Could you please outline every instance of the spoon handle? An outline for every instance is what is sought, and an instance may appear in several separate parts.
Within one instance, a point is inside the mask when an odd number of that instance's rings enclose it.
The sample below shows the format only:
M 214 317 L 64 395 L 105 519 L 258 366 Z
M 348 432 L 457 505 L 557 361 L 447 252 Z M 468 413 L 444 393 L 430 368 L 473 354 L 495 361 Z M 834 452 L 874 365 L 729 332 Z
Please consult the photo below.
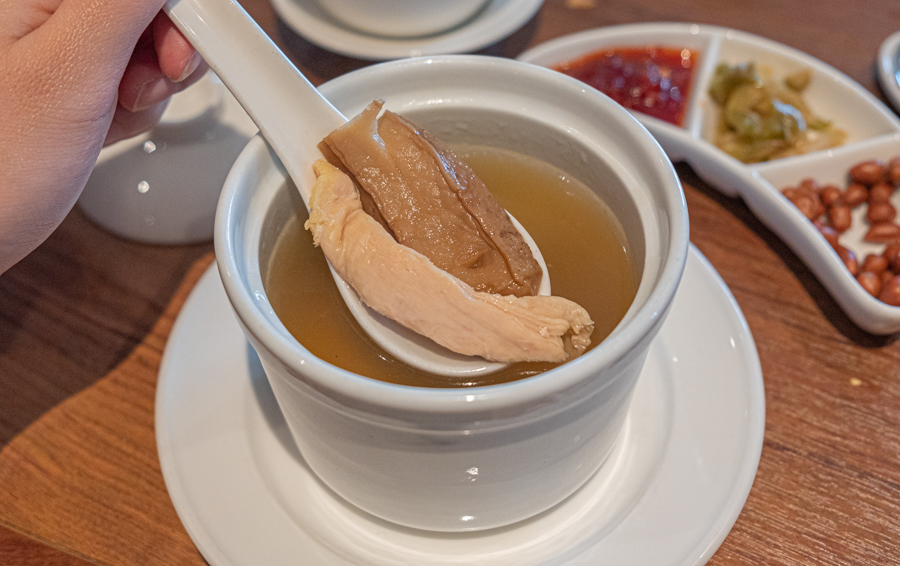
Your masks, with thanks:
M 253 120 L 281 160 L 308 206 L 310 188 L 315 181 L 311 164 L 322 155 L 316 149 L 319 142 L 329 133 L 346 122 L 346 118 L 327 101 L 235 0 L 167 0 L 163 10 L 202 56 Z

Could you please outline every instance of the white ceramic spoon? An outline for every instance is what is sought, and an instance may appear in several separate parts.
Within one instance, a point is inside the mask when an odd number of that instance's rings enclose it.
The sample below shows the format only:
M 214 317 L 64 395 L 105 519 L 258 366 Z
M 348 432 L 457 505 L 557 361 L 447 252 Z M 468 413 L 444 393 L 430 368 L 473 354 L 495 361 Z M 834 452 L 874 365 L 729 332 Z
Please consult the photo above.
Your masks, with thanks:
M 164 8 L 174 23 L 197 49 L 254 121 L 287 170 L 308 207 L 309 191 L 315 180 L 311 164 L 322 156 L 317 146 L 324 137 L 347 121 L 296 68 L 235 0 L 168 0 Z M 428 372 L 457 376 L 473 376 L 502 369 L 506 364 L 491 363 L 479 358 L 456 354 L 417 334 L 366 307 L 352 288 L 332 268 L 332 274 L 347 305 L 364 330 L 385 350 L 408 364 Z M 535 243 L 520 224 L 510 217 L 531 248 L 544 273 L 539 294 L 550 295 L 550 284 L 546 264 Z

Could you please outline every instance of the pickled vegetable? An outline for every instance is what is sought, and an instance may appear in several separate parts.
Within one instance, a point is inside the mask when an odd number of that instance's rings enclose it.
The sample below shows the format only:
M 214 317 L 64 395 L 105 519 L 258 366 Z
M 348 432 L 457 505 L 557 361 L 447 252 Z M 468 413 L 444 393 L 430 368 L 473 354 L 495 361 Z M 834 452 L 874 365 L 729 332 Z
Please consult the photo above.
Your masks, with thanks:
M 766 76 L 769 71 L 750 62 L 736 65 L 719 64 L 709 87 L 710 97 L 719 104 L 721 117 L 715 143 L 721 150 L 745 163 L 761 162 L 837 146 L 845 142 L 846 133 L 814 114 L 801 96 L 812 80 L 811 72 L 805 69 L 789 75 L 780 83 Z

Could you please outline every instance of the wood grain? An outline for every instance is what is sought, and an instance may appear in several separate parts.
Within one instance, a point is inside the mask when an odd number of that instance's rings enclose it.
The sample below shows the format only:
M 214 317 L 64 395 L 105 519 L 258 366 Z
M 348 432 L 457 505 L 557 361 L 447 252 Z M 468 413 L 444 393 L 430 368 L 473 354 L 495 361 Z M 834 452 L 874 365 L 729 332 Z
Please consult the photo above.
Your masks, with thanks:
M 35 540 L 0 526 L 0 564 L 22 566 L 86 566 L 90 563 L 81 558 L 55 548 L 45 541 Z
M 42 247 L 0 278 L 0 508 L 0 564 L 204 564 L 176 516 L 162 482 L 153 435 L 153 394 L 160 357 L 173 317 L 209 259 L 210 244 L 183 247 L 149 246 L 120 240 L 95 227 L 76 209 Z M 756 480 L 741 516 L 709 564 L 900 565 L 900 346 L 896 336 L 873 337 L 854 326 L 800 260 L 738 201 L 725 197 L 679 163 L 691 220 L 691 238 L 727 282 L 747 319 L 759 351 L 766 387 L 766 437 Z M 873 75 L 873 59 L 882 40 L 900 28 L 900 2 L 893 0 L 836 1 L 768 0 L 729 2 L 710 0 L 597 0 L 591 9 L 571 9 L 567 0 L 548 0 L 536 17 L 510 38 L 481 50 L 485 54 L 514 57 L 531 45 L 569 33 L 600 26 L 649 21 L 688 21 L 732 27 L 771 38 L 822 59 L 880 97 Z M 316 84 L 370 63 L 329 53 L 309 43 L 280 22 L 267 0 L 242 0 L 249 12 Z
M 203 564 L 202 559 L 183 529 L 167 494 L 159 464 L 154 434 L 154 402 L 156 378 L 164 345 L 174 319 L 193 286 L 212 261 L 212 255 L 207 255 L 194 264 L 168 306 L 142 342 L 124 361 L 101 380 L 50 410 L 0 451 L 0 520 L 22 532 L 32 533 L 59 548 L 109 564 Z
M 0 277 L 0 446 L 5 444 L 25 427 L 58 403 L 95 382 L 117 365 L 139 344 L 158 318 L 195 259 L 210 251 L 210 244 L 183 247 L 149 246 L 118 239 L 96 227 L 76 208 L 49 239 L 37 250 Z
M 872 337 L 854 327 L 799 260 L 738 201 L 727 200 L 695 178 L 687 167 L 678 167 L 686 189 L 692 225 L 692 240 L 722 275 L 743 310 L 759 350 L 766 390 L 766 428 L 763 452 L 755 484 L 737 524 L 709 564 L 900 564 L 900 487 L 897 461 L 900 451 L 900 352 L 895 337 Z M 699 238 L 696 229 L 714 220 L 728 225 Z

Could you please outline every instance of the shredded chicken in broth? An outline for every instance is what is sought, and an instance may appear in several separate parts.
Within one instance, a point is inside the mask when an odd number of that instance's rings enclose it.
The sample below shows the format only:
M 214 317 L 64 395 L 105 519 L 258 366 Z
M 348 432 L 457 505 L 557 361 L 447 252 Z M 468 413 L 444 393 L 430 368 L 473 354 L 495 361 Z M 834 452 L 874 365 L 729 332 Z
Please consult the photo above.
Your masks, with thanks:
M 586 310 L 563 297 L 535 296 L 542 272 L 526 243 L 484 184 L 451 150 L 406 120 L 389 112 L 376 121 L 382 102 L 376 101 L 357 117 L 325 139 L 326 152 L 342 169 L 321 160 L 314 165 L 317 178 L 310 200 L 310 215 L 306 225 L 336 271 L 355 289 L 367 306 L 455 352 L 499 362 L 541 361 L 560 362 L 586 351 L 594 325 Z M 366 188 L 358 191 L 354 180 Z

